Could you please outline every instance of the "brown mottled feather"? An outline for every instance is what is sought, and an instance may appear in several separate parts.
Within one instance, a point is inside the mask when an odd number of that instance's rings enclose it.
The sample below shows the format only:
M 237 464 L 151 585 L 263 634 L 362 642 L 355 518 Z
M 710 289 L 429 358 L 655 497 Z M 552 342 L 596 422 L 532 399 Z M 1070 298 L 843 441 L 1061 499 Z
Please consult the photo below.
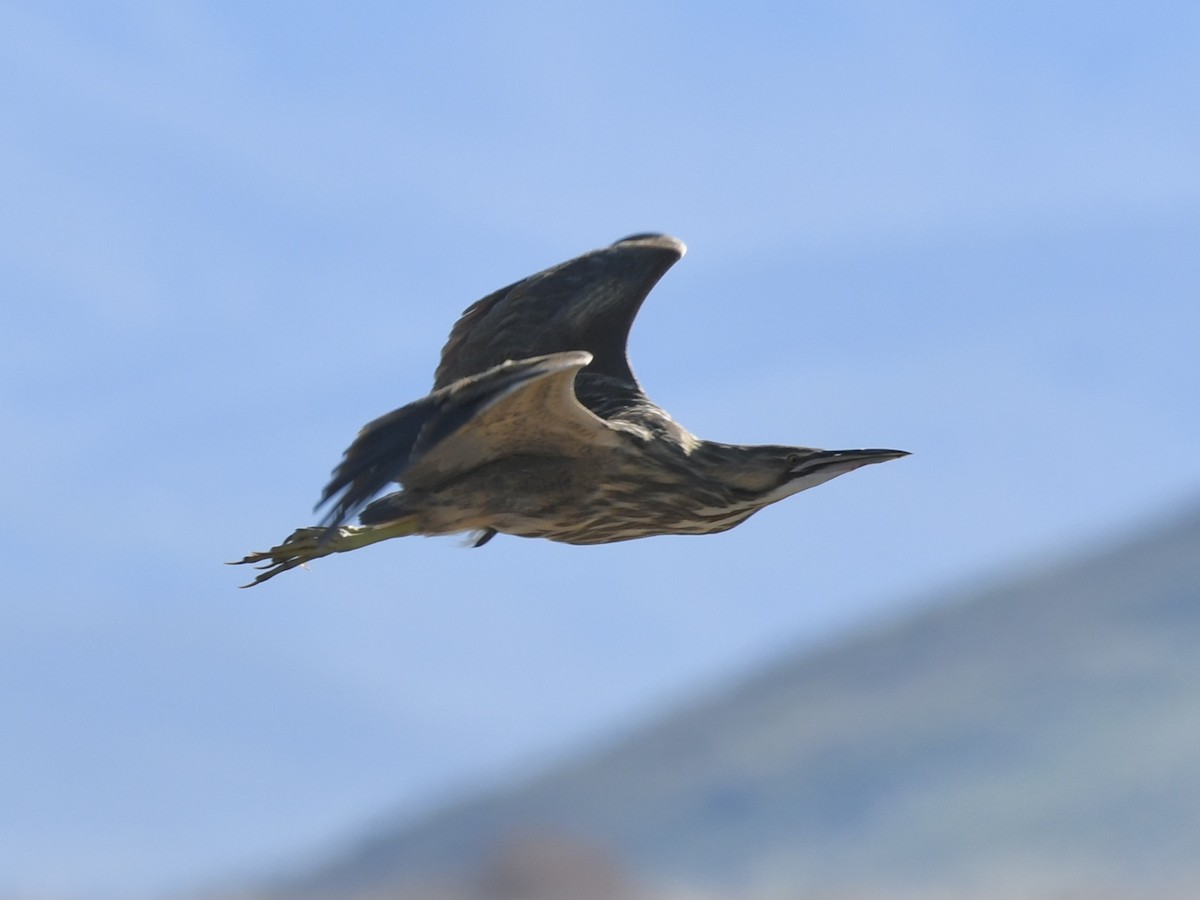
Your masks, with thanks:
M 323 523 L 332 529 L 344 521 L 391 481 L 411 486 L 444 479 L 505 455 L 527 452 L 536 447 L 564 456 L 575 455 L 580 447 L 612 443 L 611 426 L 580 404 L 573 392 L 574 375 L 592 359 L 589 353 L 576 351 L 504 363 L 455 382 L 367 424 L 347 450 L 317 505 L 333 504 Z

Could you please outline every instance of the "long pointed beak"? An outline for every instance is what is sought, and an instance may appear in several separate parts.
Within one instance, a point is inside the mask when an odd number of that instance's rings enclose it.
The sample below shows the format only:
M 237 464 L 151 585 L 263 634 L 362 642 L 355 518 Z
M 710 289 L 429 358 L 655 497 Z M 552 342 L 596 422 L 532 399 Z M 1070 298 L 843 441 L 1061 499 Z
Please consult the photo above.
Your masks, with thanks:
M 793 470 L 797 474 L 809 474 L 819 471 L 828 474 L 842 474 L 866 465 L 884 462 L 910 455 L 908 451 L 889 449 L 856 449 L 852 450 L 818 451 L 809 456 Z

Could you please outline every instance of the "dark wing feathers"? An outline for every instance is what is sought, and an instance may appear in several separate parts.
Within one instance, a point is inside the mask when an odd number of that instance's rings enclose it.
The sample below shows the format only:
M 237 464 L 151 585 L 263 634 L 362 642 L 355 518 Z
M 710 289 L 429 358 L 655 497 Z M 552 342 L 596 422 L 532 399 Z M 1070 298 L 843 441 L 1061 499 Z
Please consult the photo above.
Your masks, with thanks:
M 586 372 L 606 375 L 636 390 L 637 383 L 625 355 L 629 330 L 643 300 L 661 277 L 686 252 L 683 243 L 666 235 L 637 235 L 550 268 L 484 297 L 466 310 L 451 331 L 435 375 L 435 390 L 506 361 L 572 350 L 586 350 L 594 356 Z
M 477 465 L 489 450 L 505 450 L 504 432 L 487 433 L 491 423 L 488 411 L 537 383 L 551 384 L 563 377 L 571 377 L 591 359 L 585 352 L 558 354 L 503 364 L 453 383 L 365 425 L 346 452 L 317 504 L 317 508 L 333 503 L 321 524 L 331 530 L 344 523 L 392 481 L 403 481 L 407 472 L 445 468 L 448 475 L 457 467 Z M 537 431 L 550 436 L 563 428 L 605 428 L 603 424 L 575 401 L 566 381 L 561 388 L 567 400 L 544 410 L 550 418 L 540 421 Z M 482 433 L 464 449 L 459 433 L 469 422 Z
M 332 528 L 346 521 L 354 512 L 388 484 L 398 479 L 424 451 L 467 422 L 492 398 L 481 391 L 456 396 L 449 390 L 436 392 L 376 419 L 364 427 L 346 452 L 317 504 L 317 509 L 337 499 L 322 521 L 322 525 Z

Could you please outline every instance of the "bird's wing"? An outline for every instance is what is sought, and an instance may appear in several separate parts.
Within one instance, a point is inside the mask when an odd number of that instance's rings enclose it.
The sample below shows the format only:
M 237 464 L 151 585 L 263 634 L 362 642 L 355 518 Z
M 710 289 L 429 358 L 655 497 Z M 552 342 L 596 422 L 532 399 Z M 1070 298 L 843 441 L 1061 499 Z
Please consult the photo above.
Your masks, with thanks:
M 576 398 L 573 386 L 575 374 L 592 360 L 591 353 L 576 351 L 502 363 L 472 377 L 461 379 L 366 425 L 346 452 L 317 505 L 333 504 L 323 524 L 332 530 L 349 519 L 391 481 L 409 485 L 431 485 L 495 459 L 519 453 L 547 456 L 579 456 L 594 446 L 615 445 L 619 439 L 616 428 L 586 409 Z
M 542 271 L 479 300 L 465 311 L 451 331 L 435 375 L 435 390 L 504 362 L 566 351 L 584 350 L 594 358 L 587 372 L 608 376 L 633 389 L 639 389 L 626 357 L 626 343 L 631 324 L 646 296 L 666 271 L 686 253 L 684 244 L 671 236 L 650 234 L 633 236 Z

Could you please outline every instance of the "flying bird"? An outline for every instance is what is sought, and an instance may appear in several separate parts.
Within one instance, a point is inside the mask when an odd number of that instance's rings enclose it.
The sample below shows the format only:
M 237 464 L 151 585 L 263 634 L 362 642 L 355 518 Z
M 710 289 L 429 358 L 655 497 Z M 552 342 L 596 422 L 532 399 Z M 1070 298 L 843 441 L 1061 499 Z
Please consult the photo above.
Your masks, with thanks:
M 366 424 L 346 451 L 316 507 L 329 509 L 320 525 L 298 529 L 271 550 L 249 554 L 234 564 L 259 564 L 260 572 L 249 587 L 315 558 L 401 536 L 474 532 L 474 546 L 481 546 L 498 533 L 578 544 L 600 544 L 665 534 L 709 534 L 729 530 L 768 505 L 863 466 L 907 456 L 905 451 L 886 449 L 826 450 L 800 446 L 723 444 L 695 437 L 646 396 L 627 360 L 626 346 L 631 324 L 650 290 L 687 249 L 681 241 L 662 234 L 638 234 L 557 265 L 490 294 L 467 308 L 453 328 L 441 355 L 431 394 Z M 392 482 L 403 488 L 375 499 Z

